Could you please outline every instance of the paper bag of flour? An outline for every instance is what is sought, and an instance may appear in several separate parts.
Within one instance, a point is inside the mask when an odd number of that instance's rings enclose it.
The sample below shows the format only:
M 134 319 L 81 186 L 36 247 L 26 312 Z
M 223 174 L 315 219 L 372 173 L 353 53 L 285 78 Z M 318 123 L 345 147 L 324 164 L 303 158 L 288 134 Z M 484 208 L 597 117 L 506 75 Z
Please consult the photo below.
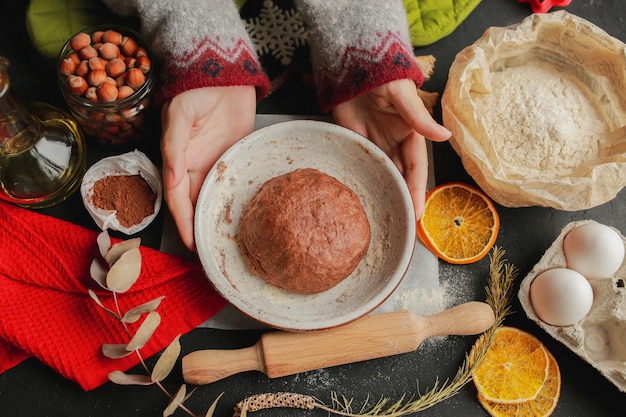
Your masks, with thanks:
M 571 211 L 591 208 L 611 200 L 626 184 L 626 45 L 587 21 L 564 11 L 552 13 L 531 15 L 516 26 L 490 28 L 472 45 L 460 51 L 450 69 L 448 80 L 442 99 L 442 114 L 444 125 L 452 132 L 451 145 L 459 155 L 466 170 L 483 190 L 496 202 L 506 207 L 542 206 Z

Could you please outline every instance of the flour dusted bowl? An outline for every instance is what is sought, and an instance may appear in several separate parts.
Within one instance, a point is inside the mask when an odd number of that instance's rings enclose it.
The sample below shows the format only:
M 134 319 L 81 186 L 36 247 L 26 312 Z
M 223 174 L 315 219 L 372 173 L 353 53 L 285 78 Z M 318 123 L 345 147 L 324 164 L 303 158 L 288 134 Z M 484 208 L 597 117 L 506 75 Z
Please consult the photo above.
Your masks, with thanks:
M 307 120 L 299 120 L 276 124 L 257 130 L 234 145 L 220 158 L 209 173 L 200 192 L 196 208 L 195 225 L 195 237 L 198 255 L 207 276 L 219 293 L 243 313 L 271 327 L 297 331 L 334 327 L 354 320 L 372 311 L 388 298 L 400 283 L 409 265 L 415 244 L 415 215 L 408 189 L 400 173 L 386 154 L 367 139 L 349 130 L 331 123 Z M 306 295 L 289 292 L 269 284 L 251 272 L 239 244 L 239 229 L 244 210 L 261 185 L 270 179 L 300 168 L 314 168 L 339 180 L 358 195 L 370 223 L 371 239 L 367 253 L 351 275 L 335 286 L 318 294 Z
M 626 183 L 626 46 L 586 20 L 563 11 L 532 15 L 518 24 L 507 27 L 492 27 L 476 42 L 459 53 L 452 65 L 442 100 L 442 121 L 453 133 L 450 143 L 459 155 L 466 170 L 489 196 L 499 204 L 510 207 L 541 206 L 571 211 L 591 208 L 613 199 Z

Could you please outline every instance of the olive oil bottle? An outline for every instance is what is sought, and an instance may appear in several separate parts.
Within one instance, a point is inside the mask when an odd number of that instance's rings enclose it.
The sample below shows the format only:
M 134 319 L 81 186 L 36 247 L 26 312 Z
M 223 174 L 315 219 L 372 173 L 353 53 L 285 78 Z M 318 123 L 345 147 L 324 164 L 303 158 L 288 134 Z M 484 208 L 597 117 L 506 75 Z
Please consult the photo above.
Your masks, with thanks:
M 0 199 L 22 206 L 38 208 L 51 206 L 67 199 L 79 186 L 86 168 L 85 143 L 81 130 L 69 115 L 54 107 L 44 103 L 33 103 L 27 107 L 20 102 L 11 89 L 8 71 L 9 61 L 0 55 Z

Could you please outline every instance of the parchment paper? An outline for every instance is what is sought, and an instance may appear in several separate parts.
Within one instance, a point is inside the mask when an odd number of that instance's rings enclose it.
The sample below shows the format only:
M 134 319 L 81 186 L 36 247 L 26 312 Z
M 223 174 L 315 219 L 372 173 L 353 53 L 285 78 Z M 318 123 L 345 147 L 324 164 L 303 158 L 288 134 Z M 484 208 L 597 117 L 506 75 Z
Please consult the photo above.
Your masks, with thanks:
M 564 11 L 532 15 L 514 26 L 490 28 L 472 45 L 460 51 L 450 69 L 448 80 L 442 99 L 442 115 L 444 124 L 453 134 L 450 143 L 459 155 L 466 170 L 486 193 L 499 204 L 510 207 L 544 206 L 571 211 L 591 208 L 611 200 L 626 184 L 626 78 L 625 45 L 588 21 Z M 495 148 L 492 133 L 484 121 L 485 112 L 472 97 L 482 94 L 508 94 L 506 89 L 493 90 L 489 75 L 506 67 L 525 67 L 529 69 L 538 62 L 551 64 L 556 72 L 571 74 L 589 89 L 604 120 L 588 120 L 588 123 L 607 123 L 607 134 L 596 139 L 601 149 L 597 158 L 583 161 L 574 169 L 559 176 L 549 175 L 538 169 L 531 175 L 522 175 L 502 158 L 503 149 Z M 511 133 L 510 141 L 529 141 L 521 126 L 519 130 Z M 582 120 L 593 118 L 588 113 L 574 116 Z M 514 112 L 512 107 L 495 111 Z M 541 83 L 546 81 L 538 77 L 534 82 Z

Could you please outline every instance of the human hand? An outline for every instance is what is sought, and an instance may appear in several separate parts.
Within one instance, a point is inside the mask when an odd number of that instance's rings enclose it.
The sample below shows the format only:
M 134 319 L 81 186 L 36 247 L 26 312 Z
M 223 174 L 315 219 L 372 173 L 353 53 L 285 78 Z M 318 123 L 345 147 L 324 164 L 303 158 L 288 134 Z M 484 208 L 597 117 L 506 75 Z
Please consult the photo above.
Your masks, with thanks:
M 256 109 L 256 89 L 252 86 L 236 86 L 232 87 L 209 87 L 189 90 L 178 95 L 165 104 L 162 110 L 162 132 L 161 149 L 163 161 L 164 196 L 183 242 L 191 250 L 195 250 L 195 245 L 193 228 L 195 207 L 200 189 L 207 174 L 217 160 L 232 144 L 253 131 Z
M 334 119 L 338 124 L 350 129 L 368 138 L 382 149 L 392 159 L 403 175 L 410 191 L 417 218 L 421 217 L 424 205 L 428 175 L 428 157 L 425 137 L 434 141 L 446 141 L 452 134 L 432 118 L 418 94 L 415 82 L 409 79 L 399 79 L 383 85 L 371 90 L 365 94 L 338 105 L 332 111 Z

